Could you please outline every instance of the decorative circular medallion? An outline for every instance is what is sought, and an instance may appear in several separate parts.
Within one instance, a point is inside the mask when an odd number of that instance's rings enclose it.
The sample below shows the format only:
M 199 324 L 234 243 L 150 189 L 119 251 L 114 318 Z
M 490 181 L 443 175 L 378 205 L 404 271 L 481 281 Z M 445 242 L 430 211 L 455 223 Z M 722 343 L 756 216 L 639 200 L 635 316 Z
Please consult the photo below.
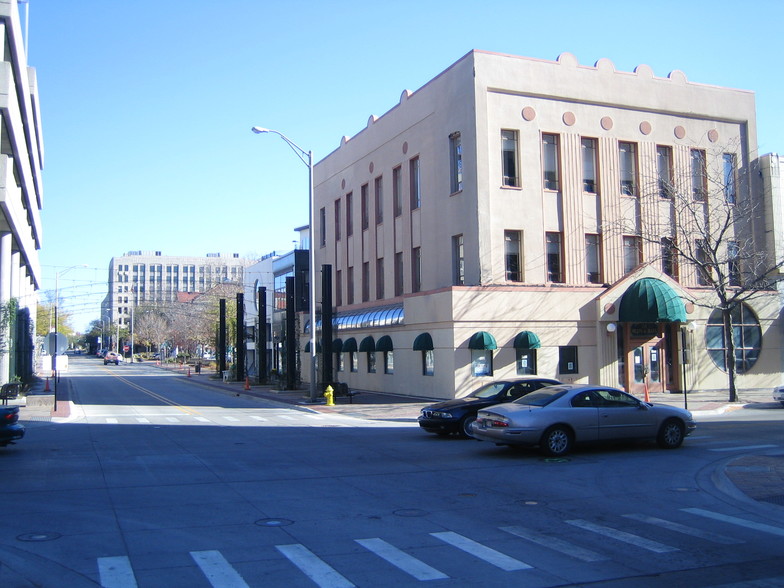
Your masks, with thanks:
M 686 131 L 684 127 L 680 125 L 679 125 L 674 128 L 674 134 L 677 139 L 683 139 L 686 135 Z
M 572 126 L 576 123 L 576 118 L 574 113 L 570 111 L 568 111 L 563 114 L 562 118 L 563 122 L 566 126 Z
M 522 109 L 522 118 L 527 121 L 533 121 L 536 116 L 536 110 L 532 107 L 528 106 Z
M 606 116 L 601 119 L 600 123 L 602 128 L 603 129 L 607 131 L 611 130 L 613 127 L 613 120 L 610 116 Z
M 374 163 L 372 162 L 370 162 L 369 167 L 369 173 L 371 173 L 372 174 L 374 170 Z
M 719 136 L 719 132 L 715 129 L 711 129 L 708 133 L 708 138 L 710 142 L 714 143 L 718 140 Z
M 652 126 L 649 121 L 644 121 L 640 123 L 639 128 L 641 133 L 646 136 L 650 134 L 652 130 Z
M 402 146 L 402 150 L 403 154 L 407 154 L 408 148 L 408 144 L 405 140 Z
M 341 190 L 345 190 L 346 181 L 344 178 L 341 183 Z

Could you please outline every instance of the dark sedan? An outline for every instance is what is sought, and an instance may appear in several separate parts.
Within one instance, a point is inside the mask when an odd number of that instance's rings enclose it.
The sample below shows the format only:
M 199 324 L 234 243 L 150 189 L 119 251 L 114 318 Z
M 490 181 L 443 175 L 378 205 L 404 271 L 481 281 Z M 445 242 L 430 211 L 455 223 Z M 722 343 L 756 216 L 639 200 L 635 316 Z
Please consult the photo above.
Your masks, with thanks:
M 471 437 L 470 428 L 477 416 L 478 410 L 497 404 L 510 402 L 545 386 L 560 384 L 557 380 L 535 376 L 528 376 L 515 379 L 491 382 L 483 386 L 466 396 L 437 403 L 423 408 L 418 419 L 420 427 L 426 431 L 440 435 L 446 435 L 457 433 L 465 437 Z
M 5 446 L 23 437 L 25 432 L 24 426 L 18 423 L 19 406 L 0 406 L 0 446 Z

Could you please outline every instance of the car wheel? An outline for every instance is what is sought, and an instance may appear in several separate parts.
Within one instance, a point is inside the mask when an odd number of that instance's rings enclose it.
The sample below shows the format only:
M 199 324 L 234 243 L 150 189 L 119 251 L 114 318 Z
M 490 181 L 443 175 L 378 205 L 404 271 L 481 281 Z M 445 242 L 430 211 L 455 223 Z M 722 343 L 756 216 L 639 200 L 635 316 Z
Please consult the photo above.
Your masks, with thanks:
M 675 419 L 669 419 L 662 424 L 657 437 L 657 442 L 660 447 L 666 449 L 674 449 L 680 447 L 684 439 L 684 432 L 685 428 L 682 422 Z
M 461 436 L 468 438 L 473 438 L 471 431 L 471 425 L 476 421 L 477 415 L 475 414 L 469 414 L 462 419 L 460 423 L 460 430 Z
M 546 455 L 553 456 L 561 456 L 570 452 L 573 444 L 573 434 L 568 428 L 562 425 L 557 425 L 550 428 L 544 433 L 540 442 L 540 448 Z

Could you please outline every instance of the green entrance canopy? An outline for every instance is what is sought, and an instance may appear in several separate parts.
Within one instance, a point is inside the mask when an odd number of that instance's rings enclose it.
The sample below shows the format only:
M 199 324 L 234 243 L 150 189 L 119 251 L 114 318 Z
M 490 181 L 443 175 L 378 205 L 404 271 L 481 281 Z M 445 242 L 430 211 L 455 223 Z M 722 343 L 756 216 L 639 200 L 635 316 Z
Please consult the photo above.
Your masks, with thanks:
M 683 323 L 687 322 L 684 303 L 671 287 L 663 281 L 655 278 L 643 278 L 633 283 L 622 296 L 619 311 L 619 321 L 624 322 L 654 323 L 663 322 L 678 322 Z
M 541 347 L 541 342 L 538 336 L 534 333 L 530 331 L 522 331 L 515 336 L 514 343 L 514 349 L 537 349 Z
M 493 350 L 497 349 L 496 341 L 490 333 L 483 331 L 473 333 L 469 341 L 468 349 L 483 350 Z

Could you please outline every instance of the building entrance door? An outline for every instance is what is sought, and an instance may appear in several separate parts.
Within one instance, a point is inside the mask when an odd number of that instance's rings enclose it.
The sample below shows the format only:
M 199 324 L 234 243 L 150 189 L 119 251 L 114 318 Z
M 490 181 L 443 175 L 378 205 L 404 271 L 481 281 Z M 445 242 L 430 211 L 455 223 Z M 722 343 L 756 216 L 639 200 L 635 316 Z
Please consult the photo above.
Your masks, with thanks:
M 664 333 L 660 330 L 660 325 L 656 323 L 629 324 L 627 357 L 629 392 L 639 397 L 644 397 L 646 386 L 650 394 L 665 392 L 669 378 L 666 354 Z

